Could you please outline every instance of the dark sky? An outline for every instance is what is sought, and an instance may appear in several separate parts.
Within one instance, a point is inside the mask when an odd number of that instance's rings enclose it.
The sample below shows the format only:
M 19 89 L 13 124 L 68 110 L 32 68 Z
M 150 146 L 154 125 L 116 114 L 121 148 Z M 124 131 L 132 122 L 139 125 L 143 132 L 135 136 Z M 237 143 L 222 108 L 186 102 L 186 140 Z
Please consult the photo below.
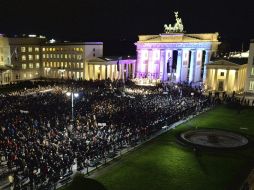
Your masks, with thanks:
M 242 42 L 244 42 L 244 50 L 248 49 L 248 43 L 250 38 L 254 38 L 254 6 L 252 6 L 250 0 L 235 1 L 217 0 L 210 1 L 204 0 L 140 0 L 68 0 L 32 0 L 0 0 L 0 32 L 9 35 L 28 33 L 42 34 L 49 37 L 61 40 L 84 41 L 104 41 L 104 53 L 107 55 L 120 55 L 135 54 L 135 49 L 134 42 L 137 41 L 137 36 L 141 34 L 156 34 L 163 33 L 163 24 L 173 24 L 175 20 L 173 12 L 177 10 L 183 21 L 185 29 L 188 33 L 219 32 L 221 36 L 221 40 L 230 43 L 231 50 L 241 49 Z

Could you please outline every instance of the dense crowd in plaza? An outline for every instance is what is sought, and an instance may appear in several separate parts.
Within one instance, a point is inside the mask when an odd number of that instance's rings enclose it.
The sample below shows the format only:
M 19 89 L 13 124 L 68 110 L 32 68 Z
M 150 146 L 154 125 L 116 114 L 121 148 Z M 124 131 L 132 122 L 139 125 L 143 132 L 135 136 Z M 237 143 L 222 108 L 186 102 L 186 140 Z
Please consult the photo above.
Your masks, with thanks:
M 34 87 L 13 92 L 7 93 L 0 98 L 0 149 L 1 163 L 7 163 L 7 173 L 12 177 L 14 189 L 19 189 L 23 183 L 27 182 L 31 189 L 42 187 L 42 184 L 54 184 L 66 174 L 72 172 L 74 165 L 76 165 L 78 170 L 89 166 L 92 167 L 99 163 L 104 161 L 106 157 L 125 147 L 130 146 L 146 139 L 160 129 L 165 125 L 169 125 L 201 110 L 209 106 L 213 103 L 210 98 L 203 95 L 199 89 L 193 89 L 188 84 L 168 85 L 162 85 L 154 87 L 139 87 L 134 85 L 130 85 L 123 88 L 122 81 L 117 81 L 77 82 L 72 81 L 59 84 L 52 82 L 35 82 Z M 66 95 L 66 91 L 74 91 L 79 93 L 79 97 L 74 98 L 74 120 L 72 120 L 71 103 L 70 97 Z

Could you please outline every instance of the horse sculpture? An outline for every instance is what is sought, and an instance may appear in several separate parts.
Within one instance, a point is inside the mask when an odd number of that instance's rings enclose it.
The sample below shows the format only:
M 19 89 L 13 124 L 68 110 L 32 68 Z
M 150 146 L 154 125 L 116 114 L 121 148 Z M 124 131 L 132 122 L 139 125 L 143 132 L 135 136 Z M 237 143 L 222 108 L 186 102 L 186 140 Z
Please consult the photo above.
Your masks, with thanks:
M 179 33 L 183 32 L 184 27 L 183 26 L 182 19 L 178 17 L 178 12 L 175 12 L 176 22 L 173 27 L 172 25 L 171 27 L 171 24 L 167 25 L 166 23 L 164 26 L 165 33 L 175 33 L 179 32 Z

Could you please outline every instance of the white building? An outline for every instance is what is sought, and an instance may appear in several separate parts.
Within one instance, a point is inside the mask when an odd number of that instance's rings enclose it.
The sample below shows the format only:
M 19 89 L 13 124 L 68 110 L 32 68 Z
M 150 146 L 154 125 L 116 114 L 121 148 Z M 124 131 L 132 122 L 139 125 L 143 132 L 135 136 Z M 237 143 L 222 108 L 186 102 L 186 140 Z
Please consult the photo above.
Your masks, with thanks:
M 249 52 L 248 64 L 247 69 L 247 74 L 245 86 L 245 92 L 248 93 L 252 93 L 253 95 L 254 91 L 254 40 L 251 40 Z
M 8 40 L 8 38 L 7 38 L 2 35 L 0 35 L 0 84 L 6 84 L 12 81 L 12 70 L 11 59 L 10 48 Z
M 81 80 L 84 79 L 88 79 L 88 64 L 87 60 L 94 58 L 103 56 L 103 42 L 81 42 L 77 43 L 67 42 L 62 43 L 50 43 L 42 45 L 42 76 L 46 78 L 56 78 Z
M 125 80 L 133 78 L 135 71 L 136 61 L 137 60 L 129 56 L 127 57 L 119 57 L 121 58 L 115 57 L 103 57 L 93 58 L 87 61 L 88 69 L 88 71 L 86 79 L 89 80 L 103 80 L 108 79 L 108 78 L 112 80 L 121 79 Z
M 218 33 L 192 34 L 188 34 L 184 33 L 182 23 L 180 18 L 178 18 L 178 13 L 176 11 L 176 23 L 174 26 L 168 25 L 170 26 L 164 25 L 166 33 L 157 35 L 141 35 L 138 42 L 136 42 L 137 56 L 136 77 L 139 78 L 155 80 L 159 80 L 163 82 L 168 81 L 175 82 L 173 83 L 184 82 L 195 83 L 205 81 L 206 71 L 206 64 L 208 64 L 212 55 L 216 53 L 219 44 L 218 37 Z

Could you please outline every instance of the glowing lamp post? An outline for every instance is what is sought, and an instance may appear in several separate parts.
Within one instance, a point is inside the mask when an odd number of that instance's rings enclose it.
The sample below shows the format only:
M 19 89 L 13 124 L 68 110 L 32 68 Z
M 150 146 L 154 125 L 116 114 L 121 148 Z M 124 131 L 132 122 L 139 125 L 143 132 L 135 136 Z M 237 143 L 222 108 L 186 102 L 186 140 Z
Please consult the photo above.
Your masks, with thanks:
M 69 98 L 71 95 L 71 102 L 72 116 L 72 122 L 74 122 L 74 98 L 78 98 L 79 96 L 79 94 L 75 92 L 76 93 L 72 92 L 67 92 L 66 94 Z

